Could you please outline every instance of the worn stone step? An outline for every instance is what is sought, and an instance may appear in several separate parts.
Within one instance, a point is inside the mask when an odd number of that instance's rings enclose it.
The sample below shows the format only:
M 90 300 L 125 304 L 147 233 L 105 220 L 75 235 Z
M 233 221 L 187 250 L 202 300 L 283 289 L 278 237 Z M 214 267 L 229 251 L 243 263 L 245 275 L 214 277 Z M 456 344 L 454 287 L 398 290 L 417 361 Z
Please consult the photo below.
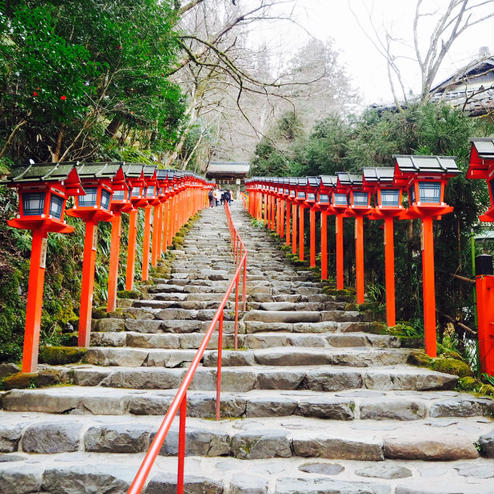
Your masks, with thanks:
M 248 308 L 252 310 L 271 311 L 297 311 L 303 312 L 312 311 L 324 311 L 343 310 L 347 304 L 343 302 L 339 302 L 326 300 L 321 302 L 277 302 L 262 302 L 260 303 L 249 301 Z
M 247 320 L 243 319 L 243 323 L 246 333 L 273 332 L 296 333 L 316 333 L 339 332 L 347 333 L 352 332 L 360 332 L 372 329 L 372 324 L 358 321 L 352 321 L 342 322 L 336 321 L 314 322 L 297 322 L 293 323 L 285 322 L 267 322 Z
M 212 319 L 201 321 L 193 319 L 183 320 L 179 319 L 173 320 L 145 319 L 124 319 L 106 318 L 93 321 L 93 331 L 104 332 L 126 331 L 144 333 L 182 333 L 205 332 L 209 328 Z M 234 333 L 234 321 L 225 320 L 223 327 L 224 333 Z
M 222 366 L 254 366 L 258 365 L 269 366 L 295 366 L 318 365 L 347 366 L 352 367 L 389 366 L 406 363 L 410 351 L 406 349 L 376 349 L 360 348 L 348 349 L 288 347 L 275 347 L 266 349 L 246 350 L 223 350 L 222 357 Z M 192 361 L 195 355 L 196 350 L 174 349 L 146 349 L 127 347 L 123 348 L 113 347 L 90 347 L 84 357 L 84 362 L 94 365 L 109 366 L 158 367 L 176 368 L 184 366 Z M 209 367 L 217 366 L 217 351 L 206 350 L 202 360 L 204 366 Z
M 425 369 L 406 366 L 395 366 L 364 368 L 337 366 L 319 366 L 290 367 L 282 366 L 273 367 L 267 366 L 227 367 L 222 370 L 222 390 L 227 391 L 249 391 L 255 389 L 299 390 L 304 389 L 315 391 L 339 391 L 347 389 L 402 390 L 433 390 L 454 388 L 458 381 L 458 377 Z M 134 388 L 141 389 L 169 389 L 178 387 L 187 369 L 175 369 L 148 367 L 135 368 L 129 367 L 102 367 L 85 365 L 62 368 L 66 379 L 76 385 Z M 191 389 L 202 390 L 216 390 L 216 368 L 199 367 L 191 384 Z
M 295 347 L 301 346 L 308 347 L 364 347 L 387 348 L 399 348 L 401 343 L 399 338 L 388 335 L 378 335 L 355 332 L 356 333 L 321 333 L 313 334 L 283 333 L 268 333 L 238 334 L 238 347 L 252 349 L 284 346 Z M 126 331 L 127 332 L 92 332 L 91 337 L 91 346 L 125 346 L 147 348 L 170 348 L 197 349 L 201 343 L 204 336 L 204 333 L 189 333 L 169 334 L 142 333 Z M 228 350 L 234 348 L 234 334 L 224 334 L 223 347 Z M 214 333 L 208 345 L 209 349 L 217 349 L 217 334 Z
M 314 323 L 328 321 L 355 321 L 360 319 L 360 312 L 354 311 L 333 310 L 327 311 L 317 311 L 263 310 L 252 310 L 244 315 L 244 321 L 255 321 L 267 323 L 287 323 L 310 322 Z
M 142 320 L 140 319 L 151 320 L 171 321 L 178 320 L 188 320 L 211 321 L 214 317 L 217 309 L 182 309 L 178 308 L 162 309 L 155 307 L 144 306 L 142 307 L 130 307 L 124 310 L 123 315 L 125 320 L 126 319 Z M 232 313 L 225 310 L 224 316 L 225 320 L 232 320 Z M 160 302 L 156 302 L 156 306 L 160 304 Z
M 132 307 L 143 308 L 161 308 L 159 309 L 175 308 L 187 310 L 192 310 L 217 309 L 222 299 L 216 296 L 214 300 L 199 301 L 197 300 L 187 300 L 181 301 L 167 300 L 168 297 L 164 297 L 164 300 L 155 299 L 151 300 L 141 299 L 143 300 L 136 300 L 132 302 Z M 234 300 L 229 301 L 227 305 L 227 309 L 234 307 Z M 234 294 L 230 298 L 234 298 Z
M 186 439 L 186 454 L 197 456 L 231 456 L 242 459 L 282 458 L 299 457 L 376 461 L 386 459 L 441 461 L 452 460 L 477 459 L 479 455 L 474 443 L 484 434 L 490 430 L 491 422 L 467 418 L 455 419 L 462 424 L 462 433 L 444 430 L 445 419 L 432 419 L 408 422 L 398 421 L 366 421 L 364 430 L 360 422 L 323 420 L 316 418 L 292 417 L 265 417 L 262 422 L 256 419 L 210 421 L 192 417 L 187 420 Z M 79 451 L 103 453 L 135 453 L 147 451 L 151 441 L 161 422 L 161 417 L 149 416 L 134 416 L 131 421 L 127 416 L 102 416 L 98 417 L 73 415 L 61 417 L 37 413 L 25 413 L 20 418 L 17 413 L 2 412 L 2 434 L 8 438 L 8 451 L 43 454 L 48 454 Z M 159 454 L 166 455 L 177 455 L 178 441 L 178 425 L 175 421 Z
M 472 460 L 423 462 L 419 461 L 387 460 L 378 463 L 352 460 L 339 460 L 296 458 L 280 458 L 249 460 L 247 471 L 245 460 L 233 458 L 203 457 L 186 457 L 185 470 L 185 491 L 192 493 L 217 494 L 330 494 L 492 494 L 491 462 L 483 459 Z M 29 492 L 68 493 L 74 494 L 126 492 L 142 460 L 142 454 L 121 454 L 76 452 L 50 455 L 33 455 L 22 453 L 3 454 L 4 461 L 0 463 L 0 491 L 10 494 L 25 494 Z M 173 456 L 158 456 L 150 475 L 150 482 L 143 494 L 159 494 L 175 492 L 177 458 Z
M 224 293 L 213 293 L 209 292 L 197 293 L 186 293 L 184 292 L 172 293 L 166 292 L 168 293 L 158 293 L 150 294 L 151 300 L 158 300 L 171 301 L 175 300 L 184 301 L 196 301 L 215 302 L 218 304 L 220 303 L 223 297 Z
M 336 420 L 394 420 L 409 421 L 434 418 L 480 417 L 494 413 L 494 404 L 491 400 L 453 391 L 395 391 L 355 390 L 332 392 L 255 390 L 244 393 L 221 392 L 221 415 L 225 418 L 281 417 L 295 415 Z M 175 395 L 176 389 L 147 391 L 116 388 L 71 386 L 61 394 L 57 388 L 14 390 L 3 393 L 0 397 L 1 408 L 6 411 L 17 412 L 39 412 L 55 414 L 127 415 L 164 415 Z M 192 391 L 188 392 L 188 405 L 187 412 L 189 416 L 206 418 L 215 416 L 216 391 Z M 456 424 L 452 419 L 449 426 Z

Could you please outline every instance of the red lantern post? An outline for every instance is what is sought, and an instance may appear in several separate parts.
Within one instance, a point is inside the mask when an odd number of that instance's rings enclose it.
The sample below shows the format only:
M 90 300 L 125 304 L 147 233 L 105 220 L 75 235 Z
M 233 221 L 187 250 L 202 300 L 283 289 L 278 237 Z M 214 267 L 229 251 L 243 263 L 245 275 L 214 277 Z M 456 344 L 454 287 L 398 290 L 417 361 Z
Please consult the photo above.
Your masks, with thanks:
M 387 324 L 390 328 L 396 326 L 395 307 L 395 279 L 394 256 L 394 227 L 393 218 L 402 214 L 404 210 L 402 203 L 402 188 L 396 185 L 394 178 L 394 168 L 390 167 L 385 167 L 381 168 L 363 168 L 363 183 L 364 189 L 376 194 L 374 212 L 368 216 L 373 220 L 384 220 L 385 273 L 386 312 Z
M 460 173 L 453 157 L 432 156 L 395 155 L 395 182 L 408 190 L 409 206 L 407 210 L 400 215 L 399 219 L 411 219 L 420 218 L 422 222 L 422 258 L 425 350 L 429 356 L 433 357 L 437 355 L 435 295 L 434 257 L 433 232 L 433 219 L 440 219 L 442 215 L 450 213 L 453 209 L 444 202 L 444 195 L 445 187 L 449 178 Z
M 144 196 L 145 182 L 143 172 L 143 165 L 130 165 L 124 170 L 130 187 L 130 198 L 133 208 L 129 213 L 128 242 L 127 258 L 126 279 L 125 286 L 126 290 L 133 290 L 134 284 L 135 259 L 137 236 L 137 224 L 138 208 L 146 205 L 147 201 Z
M 335 216 L 336 244 L 336 290 L 343 290 L 344 286 L 344 255 L 343 218 L 350 216 L 347 214 L 348 202 L 348 195 L 346 187 L 341 185 L 336 176 L 336 183 L 335 188 L 331 195 L 331 203 L 330 210 L 334 212 Z
M 75 229 L 65 224 L 64 219 L 66 200 L 70 195 L 84 194 L 78 174 L 73 164 L 59 163 L 55 165 L 30 165 L 26 167 L 14 169 L 10 178 L 6 180 L 7 186 L 16 188 L 19 196 L 19 213 L 15 219 L 8 220 L 9 226 L 19 229 L 32 230 L 32 244 L 28 287 L 22 367 L 23 372 L 33 372 L 37 371 L 40 332 L 47 247 L 47 236 L 49 232 L 64 233 L 70 233 Z
M 309 209 L 310 227 L 310 254 L 309 258 L 310 262 L 310 267 L 316 267 L 316 211 L 318 211 L 316 203 L 316 196 L 320 181 L 319 177 L 311 176 L 306 177 L 307 182 L 306 189 L 306 198 L 305 203 Z
M 490 375 L 494 375 L 494 276 L 491 256 L 483 255 L 476 258 L 476 282 L 477 316 L 479 347 L 479 358 L 482 371 Z M 486 179 L 490 197 L 490 207 L 479 219 L 485 222 L 494 222 L 494 138 L 476 138 L 471 140 L 472 144 L 469 167 L 466 178 L 473 179 Z
M 339 186 L 345 187 L 349 193 L 349 203 L 347 213 L 355 218 L 355 240 L 356 262 L 356 280 L 357 304 L 364 304 L 365 298 L 364 249 L 364 228 L 363 230 L 364 217 L 372 212 L 372 208 L 370 204 L 370 193 L 363 190 L 362 183 L 362 176 L 349 174 L 345 172 L 337 172 Z
M 330 197 L 336 186 L 337 182 L 337 177 L 333 176 L 318 176 L 319 184 L 316 206 L 319 211 L 321 211 L 321 280 L 328 280 L 328 264 L 327 241 L 327 216 L 330 214 L 336 214 L 336 212 L 331 206 Z
M 115 311 L 116 307 L 119 261 L 120 251 L 121 225 L 121 217 L 122 213 L 129 213 L 132 209 L 132 204 L 130 200 L 130 189 L 126 182 L 122 168 L 120 166 L 114 181 L 112 199 L 110 205 L 111 211 L 114 215 L 111 219 L 111 239 L 108 282 L 108 289 L 107 312 L 111 312 Z
M 94 284 L 94 276 L 97 248 L 97 226 L 100 221 L 109 221 L 113 216 L 110 206 L 113 189 L 113 181 L 122 165 L 110 163 L 90 163 L 78 165 L 77 169 L 86 195 L 76 197 L 75 206 L 67 211 L 68 215 L 82 219 L 85 223 L 85 233 L 81 290 L 79 317 L 79 326 L 78 345 L 82 347 L 88 347 L 90 339 Z M 119 179 L 123 181 L 123 174 L 119 174 Z
M 295 201 L 298 203 L 299 219 L 299 251 L 298 256 L 300 260 L 304 260 L 304 214 L 306 195 L 306 186 L 307 182 L 306 177 L 299 177 L 297 180 L 297 186 L 296 190 L 297 192 Z
M 143 201 L 139 204 L 144 210 L 144 225 L 143 244 L 142 267 L 142 281 L 147 281 L 149 276 L 150 253 L 151 243 L 151 215 L 153 207 L 159 203 L 157 188 L 157 183 L 156 176 L 157 170 L 156 166 L 145 166 L 143 169 L 143 174 L 145 183 L 145 187 L 143 195 Z
M 292 212 L 291 216 L 292 220 L 292 253 L 295 254 L 297 253 L 297 211 L 298 209 L 297 204 L 297 200 L 298 178 L 290 178 L 290 199 L 292 206 Z

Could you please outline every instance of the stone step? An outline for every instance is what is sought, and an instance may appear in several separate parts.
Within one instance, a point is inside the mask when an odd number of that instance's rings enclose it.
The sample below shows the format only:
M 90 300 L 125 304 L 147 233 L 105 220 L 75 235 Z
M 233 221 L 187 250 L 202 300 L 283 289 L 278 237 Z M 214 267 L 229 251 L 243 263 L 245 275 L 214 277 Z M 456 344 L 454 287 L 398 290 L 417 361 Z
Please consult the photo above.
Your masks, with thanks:
M 433 418 L 478 417 L 492 415 L 494 408 L 492 400 L 454 391 L 395 391 L 355 390 L 332 392 L 255 390 L 243 393 L 222 391 L 221 396 L 221 417 L 242 418 L 300 416 L 336 420 L 391 420 L 410 421 Z M 0 397 L 1 409 L 12 412 L 38 412 L 54 414 L 127 415 L 164 415 L 175 395 L 177 389 L 161 390 L 139 390 L 115 388 L 72 386 L 65 389 L 62 395 L 57 388 L 15 390 L 4 392 Z M 215 416 L 216 391 L 192 391 L 188 392 L 188 416 L 210 418 Z M 449 427 L 456 423 L 451 419 Z
M 486 459 L 432 462 L 397 460 L 385 460 L 378 463 L 352 460 L 329 460 L 322 458 L 310 460 L 301 457 L 249 460 L 247 470 L 245 460 L 233 458 L 203 457 L 186 457 L 185 466 L 185 492 L 200 494 L 333 494 L 492 494 L 492 461 Z M 25 494 L 31 492 L 83 494 L 92 493 L 110 494 L 127 492 L 142 460 L 142 453 L 124 454 L 74 452 L 58 454 L 41 454 L 11 453 L 0 456 L 3 460 L 0 464 L 0 492 L 11 494 Z M 176 472 L 177 458 L 173 456 L 158 456 L 150 475 L 150 482 L 142 494 L 155 494 L 172 493 L 176 491 Z
M 244 321 L 255 321 L 267 323 L 289 323 L 308 322 L 312 323 L 328 321 L 358 321 L 361 314 L 357 311 L 329 310 L 323 311 L 301 311 L 279 310 L 252 310 L 244 315 Z
M 458 377 L 425 369 L 399 365 L 395 366 L 365 368 L 337 366 L 321 366 L 288 367 L 284 366 L 272 367 L 268 366 L 226 367 L 222 370 L 222 390 L 243 392 L 258 389 L 330 391 L 341 391 L 347 389 L 403 390 L 437 390 L 454 388 L 458 381 Z M 74 384 L 85 386 L 98 386 L 143 389 L 169 389 L 178 387 L 187 369 L 146 367 L 137 368 L 127 367 L 102 367 L 86 365 L 75 365 L 56 368 L 64 373 L 64 380 Z M 199 367 L 191 384 L 191 389 L 200 390 L 216 390 L 216 368 Z
M 308 312 L 321 311 L 319 312 L 338 310 L 343 310 L 347 304 L 343 302 L 329 301 L 327 300 L 323 302 L 290 302 L 286 301 L 278 302 L 263 302 L 261 303 L 253 302 L 249 300 L 248 307 L 251 310 L 272 311 L 270 312 L 278 311 L 289 312 L 287 311 L 304 312 Z
M 238 334 L 238 347 L 252 349 L 284 346 L 293 347 L 301 346 L 306 347 L 363 347 L 386 348 L 400 348 L 400 339 L 393 336 L 368 334 L 359 332 L 342 334 L 336 333 L 303 334 L 293 333 L 283 333 L 270 333 Z M 204 334 L 200 333 L 157 334 L 149 333 L 127 332 L 92 332 L 91 337 L 91 345 L 94 346 L 156 348 L 197 349 L 202 341 Z M 224 334 L 223 347 L 231 349 L 234 347 L 234 334 Z M 217 334 L 213 334 L 208 345 L 208 349 L 217 349 Z
M 212 317 L 208 320 L 201 321 L 193 319 L 183 320 L 179 319 L 173 320 L 145 319 L 126 319 L 106 318 L 93 321 L 93 331 L 104 332 L 127 331 L 143 333 L 182 333 L 203 332 L 207 331 L 212 321 Z M 225 320 L 223 327 L 224 333 L 234 333 L 234 321 Z
M 286 417 L 266 417 L 261 421 L 254 418 L 246 418 L 240 421 L 225 420 L 213 421 L 192 417 L 187 419 L 186 440 L 186 454 L 193 456 L 231 456 L 242 460 L 299 457 L 375 461 L 387 459 L 439 461 L 475 459 L 480 457 L 475 445 L 479 437 L 491 431 L 491 422 L 487 419 L 481 422 L 476 418 L 455 418 L 456 422 L 461 425 L 462 432 L 453 432 L 446 429 L 449 419 L 433 418 L 422 421 L 367 421 L 363 424 L 359 422 L 325 420 L 314 418 L 290 416 Z M 31 412 L 20 415 L 12 412 L 1 412 L 2 430 L 8 452 L 14 451 L 27 453 L 46 454 L 80 451 L 103 453 L 135 453 L 147 451 L 151 441 L 163 418 L 156 416 L 133 416 L 131 420 L 126 416 L 101 416 L 97 417 L 72 415 L 63 417 Z M 164 455 L 177 455 L 178 441 L 178 423 L 174 422 L 159 454 Z
M 354 367 L 389 366 L 401 364 L 405 364 L 411 350 L 405 349 L 375 349 L 363 348 L 345 349 L 335 348 L 273 347 L 273 348 L 250 350 L 223 350 L 222 357 L 222 366 L 287 366 L 328 365 Z M 163 367 L 170 368 L 183 367 L 192 361 L 196 353 L 196 350 L 174 349 L 144 349 L 128 347 L 123 348 L 113 347 L 90 347 L 84 357 L 84 362 L 94 365 L 103 366 Z M 217 367 L 217 351 L 206 350 L 203 357 L 202 362 L 205 367 Z
M 156 299 L 152 300 L 148 300 L 144 299 L 140 300 L 136 300 L 132 302 L 132 307 L 143 308 L 158 308 L 162 309 L 173 308 L 177 308 L 187 310 L 217 309 L 223 297 L 215 296 L 215 300 L 199 301 L 190 300 L 182 301 L 166 300 L 169 298 L 165 296 L 163 300 Z M 234 307 L 234 299 L 227 303 L 227 308 L 230 308 Z M 231 299 L 233 299 L 234 295 L 232 295 Z
M 293 323 L 283 322 L 262 322 L 260 321 L 242 320 L 245 333 L 273 332 L 294 333 L 313 333 L 311 334 L 334 332 L 348 333 L 353 332 L 372 331 L 372 324 L 358 321 L 344 321 L 346 312 L 338 311 L 339 318 L 344 320 L 340 322 L 336 321 L 314 322 L 297 322 Z

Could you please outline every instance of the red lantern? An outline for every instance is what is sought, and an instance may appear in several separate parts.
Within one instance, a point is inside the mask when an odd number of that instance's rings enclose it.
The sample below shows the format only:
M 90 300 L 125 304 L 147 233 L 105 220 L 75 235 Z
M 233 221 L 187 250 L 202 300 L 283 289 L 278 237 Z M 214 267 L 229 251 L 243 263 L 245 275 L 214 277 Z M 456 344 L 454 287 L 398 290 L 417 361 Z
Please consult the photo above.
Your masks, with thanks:
M 411 219 L 420 218 L 422 222 L 422 257 L 423 279 L 424 319 L 425 347 L 426 353 L 434 358 L 437 354 L 435 299 L 433 228 L 433 219 L 440 219 L 442 215 L 452 212 L 453 208 L 444 203 L 444 190 L 448 180 L 460 172 L 453 157 L 431 156 L 395 155 L 395 178 L 396 184 L 408 189 L 409 208 L 400 215 L 400 219 Z
M 77 171 L 73 164 L 58 163 L 54 165 L 50 164 L 32 165 L 18 169 L 14 169 L 11 176 L 6 182 L 8 186 L 16 188 L 19 196 L 19 213 L 16 218 L 7 222 L 13 228 L 32 230 L 32 242 L 30 268 L 28 288 L 23 356 L 22 372 L 35 372 L 37 368 L 40 331 L 47 246 L 47 236 L 49 232 L 64 233 L 70 233 L 75 229 L 65 224 L 64 219 L 66 200 L 70 195 L 84 194 Z

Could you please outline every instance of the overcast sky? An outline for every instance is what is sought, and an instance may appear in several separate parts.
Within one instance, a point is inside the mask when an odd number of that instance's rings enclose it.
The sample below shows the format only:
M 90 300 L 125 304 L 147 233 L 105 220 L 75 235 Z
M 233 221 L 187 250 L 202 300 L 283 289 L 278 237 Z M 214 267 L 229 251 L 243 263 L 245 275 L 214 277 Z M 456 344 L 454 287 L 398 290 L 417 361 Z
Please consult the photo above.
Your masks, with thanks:
M 383 57 L 378 53 L 361 29 L 351 11 L 350 6 L 367 32 L 371 32 L 370 17 L 378 31 L 386 29 L 402 39 L 401 53 L 413 55 L 412 44 L 412 26 L 416 0 L 298 0 L 296 14 L 297 20 L 315 37 L 322 40 L 333 38 L 335 47 L 341 52 L 341 60 L 360 95 L 363 104 L 392 102 L 392 98 L 386 72 L 386 64 Z M 436 83 L 440 82 L 477 57 L 481 46 L 487 46 L 492 54 L 494 53 L 494 19 L 491 18 L 465 32 L 453 45 L 443 64 Z M 308 38 L 301 29 L 285 25 L 265 26 L 265 30 L 254 35 L 257 40 L 264 40 L 269 44 L 278 44 L 282 46 L 282 56 L 287 56 Z M 420 89 L 420 81 L 417 66 L 412 62 L 404 61 L 403 73 L 406 89 L 417 93 Z M 450 0 L 424 0 L 423 4 L 426 10 L 440 12 Z M 422 26 L 422 42 L 425 46 L 430 38 L 431 24 Z M 494 8 L 492 4 L 488 8 L 487 13 Z

